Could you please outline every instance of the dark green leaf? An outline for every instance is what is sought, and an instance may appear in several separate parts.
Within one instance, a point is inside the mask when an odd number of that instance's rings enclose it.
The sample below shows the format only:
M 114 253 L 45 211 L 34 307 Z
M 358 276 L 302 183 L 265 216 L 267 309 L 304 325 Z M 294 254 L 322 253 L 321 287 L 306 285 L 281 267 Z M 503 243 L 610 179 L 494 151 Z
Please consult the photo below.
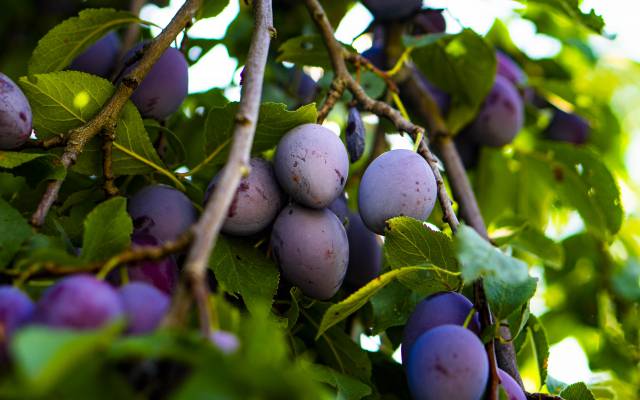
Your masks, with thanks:
M 575 383 L 568 386 L 559 394 L 565 400 L 595 400 L 595 398 L 591 392 L 584 383 L 580 382 L 579 383 Z
M 27 222 L 17 210 L 16 210 L 8 203 L 4 199 L 0 198 L 0 268 L 6 267 L 20 248 L 21 244 L 31 235 L 31 228 Z
M 39 42 L 29 62 L 29 74 L 37 74 L 58 71 L 68 66 L 75 57 L 111 30 L 129 24 L 143 22 L 129 12 L 110 9 L 87 9 L 80 12 L 78 16 L 70 18 L 51 29 Z
M 547 371 L 549 355 L 549 346 L 545 329 L 538 318 L 532 315 L 531 314 L 527 323 L 527 327 L 530 332 L 535 355 L 538 368 L 538 372 L 540 377 L 540 382 L 545 382 L 547 378 Z
M 262 305 L 271 303 L 277 289 L 279 280 L 279 272 L 276 264 L 261 251 L 241 239 L 220 236 L 218 240 L 209 264 L 222 288 L 228 292 L 241 295 L 248 309 L 253 313 Z
M 38 158 L 43 157 L 52 157 L 52 155 L 44 153 L 32 153 L 20 152 L 4 151 L 0 151 L 0 168 L 11 169 Z
M 521 307 L 534 295 L 537 285 L 537 279 L 529 277 L 522 281 L 516 283 L 503 280 L 500 275 L 488 275 L 483 281 L 487 299 L 490 305 L 492 313 L 496 316 L 497 320 L 506 318 L 516 310 Z
M 133 225 L 131 219 L 126 210 L 126 199 L 122 197 L 116 197 L 98 205 L 87 217 L 84 223 L 83 245 L 81 257 L 87 261 L 98 261 L 107 259 L 128 247 L 130 243 L 130 237 L 133 230 Z
M 539 4 L 547 6 L 551 9 L 563 15 L 571 21 L 574 22 L 578 22 L 597 33 L 602 33 L 605 23 L 602 17 L 596 14 L 592 8 L 588 13 L 581 12 L 579 0 L 517 0 L 523 3 L 534 4 Z
M 278 52 L 277 62 L 290 62 L 302 66 L 306 65 L 311 66 L 316 66 L 326 68 L 331 68 L 331 64 L 326 47 L 322 39 L 319 35 L 306 35 L 289 39 L 279 47 Z
M 202 6 L 200 12 L 200 18 L 209 18 L 217 16 L 230 2 L 227 0 L 206 0 Z
M 359 400 L 368 395 L 371 394 L 371 388 L 359 381 L 350 377 L 349 375 L 343 374 L 325 366 L 314 364 L 312 370 L 314 379 L 334 387 L 337 391 L 336 396 L 337 399 L 352 400 Z

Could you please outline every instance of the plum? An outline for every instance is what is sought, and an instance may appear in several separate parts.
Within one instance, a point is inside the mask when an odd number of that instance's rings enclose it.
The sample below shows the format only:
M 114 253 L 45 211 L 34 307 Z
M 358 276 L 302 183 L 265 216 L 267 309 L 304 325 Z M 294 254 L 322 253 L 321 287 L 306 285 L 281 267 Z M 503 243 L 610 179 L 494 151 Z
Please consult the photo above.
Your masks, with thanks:
M 365 127 L 357 107 L 349 107 L 347 126 L 345 132 L 348 153 L 351 162 L 354 163 L 360 159 L 365 149 Z
M 496 73 L 502 76 L 510 81 L 514 86 L 518 87 L 522 85 L 526 82 L 526 76 L 524 72 L 518 65 L 514 60 L 504 53 L 498 50 L 496 53 L 497 69 Z
M 129 280 L 133 282 L 143 282 L 151 285 L 163 292 L 169 295 L 173 293 L 178 281 L 178 268 L 176 260 L 174 256 L 168 256 L 159 260 L 145 260 L 136 262 L 128 265 L 127 270 Z M 133 247 L 140 246 L 156 246 L 160 244 L 159 241 L 152 236 L 144 233 L 137 233 L 132 236 L 132 241 Z
M 134 282 L 121 287 L 119 293 L 127 323 L 127 332 L 131 334 L 142 334 L 151 332 L 157 328 L 170 307 L 170 300 L 168 296 L 156 288 L 148 284 L 140 282 Z
M 163 120 L 173 113 L 178 110 L 188 93 L 188 64 L 183 54 L 177 49 L 168 47 L 133 93 L 131 99 L 144 118 L 153 118 L 157 120 Z M 138 51 L 144 47 L 143 42 L 129 51 L 125 56 L 125 60 L 132 60 Z M 132 64 L 123 75 L 127 74 L 137 63 Z
M 85 72 L 105 78 L 109 77 L 116 65 L 121 44 L 117 34 L 111 31 L 96 42 L 74 59 L 68 69 Z
M 369 10 L 377 20 L 383 21 L 400 20 L 408 17 L 422 8 L 422 0 L 398 0 L 394 1 L 386 0 L 363 0 L 362 2 Z
M 136 233 L 144 233 L 154 237 L 161 243 L 170 240 L 174 240 L 189 229 L 192 224 L 196 222 L 197 214 L 195 209 L 188 197 L 181 192 L 169 186 L 159 184 L 145 187 L 137 192 L 128 202 L 128 211 L 132 219 Z
M 456 292 L 440 292 L 427 297 L 418 304 L 405 325 L 403 336 L 401 352 L 403 362 L 407 361 L 411 350 L 417 338 L 426 332 L 435 327 L 443 325 L 458 325 L 462 326 L 474 305 L 464 296 Z M 477 334 L 480 332 L 480 326 L 478 314 L 476 313 L 471 320 L 468 328 Z
M 51 327 L 83 330 L 96 329 L 123 317 L 123 309 L 121 301 L 116 290 L 108 284 L 89 275 L 77 275 L 63 278 L 45 292 L 37 304 L 34 315 L 34 321 Z
M 375 233 L 383 234 L 386 220 L 400 216 L 406 216 L 425 221 L 431 213 L 435 204 L 437 192 L 436 180 L 431 169 L 425 160 L 413 151 L 402 149 L 387 151 L 379 156 L 368 166 L 363 175 L 359 186 L 358 201 L 360 214 L 366 226 Z
M 414 35 L 418 35 L 440 33 L 444 33 L 446 30 L 446 22 L 444 17 L 442 14 L 444 10 L 442 9 L 424 9 L 415 15 L 412 21 L 413 25 L 411 33 Z
M 14 287 L 3 284 L 0 288 L 0 354 L 5 354 L 8 344 L 15 331 L 30 321 L 35 307 L 32 301 L 28 296 L 18 289 Z
M 349 243 L 349 259 L 347 271 L 345 278 L 345 283 L 352 288 L 358 289 L 377 277 L 380 273 L 382 266 L 382 249 L 381 242 L 376 234 L 369 230 L 364 224 L 358 213 L 352 213 L 349 217 L 349 225 L 347 229 L 347 235 Z
M 22 90 L 6 75 L 0 73 L 0 150 L 7 150 L 14 149 L 22 145 L 29 139 L 32 129 L 32 113 L 30 105 Z
M 349 159 L 344 145 L 337 135 L 330 130 L 320 125 L 309 123 L 294 128 L 285 134 L 278 144 L 274 159 L 274 164 L 276 176 L 282 188 L 297 202 L 305 206 L 315 208 L 325 208 L 336 198 L 340 195 L 346 183 L 349 167 Z
M 406 369 L 409 388 L 414 400 L 441 400 L 445 399 L 468 400 L 482 400 L 489 376 L 489 366 L 487 354 L 481 341 L 474 333 L 462 327 L 455 325 L 441 325 L 430 330 L 419 337 L 416 341 L 409 355 Z
M 522 389 L 516 381 L 507 373 L 501 369 L 498 368 L 498 374 L 500 378 L 500 384 L 507 394 L 509 400 L 526 400 L 526 397 Z
M 327 208 L 332 211 L 346 227 L 349 225 L 349 218 L 350 212 L 348 207 L 346 195 L 343 193 L 332 202 Z
M 552 140 L 572 143 L 577 145 L 586 143 L 590 134 L 590 127 L 588 122 L 583 118 L 577 114 L 569 113 L 556 108 L 551 121 L 543 133 L 546 138 Z
M 494 147 L 500 147 L 512 142 L 515 137 L 522 127 L 524 122 L 524 108 L 522 99 L 517 90 L 509 80 L 500 75 L 496 75 L 494 84 L 491 90 L 474 121 L 468 127 L 470 136 L 478 143 L 484 145 Z
M 251 169 L 249 175 L 242 178 L 229 209 L 222 229 L 223 233 L 240 236 L 252 235 L 259 232 L 271 224 L 284 205 L 285 197 L 276 180 L 271 163 L 260 158 L 251 158 L 250 164 Z M 219 172 L 210 183 L 205 196 L 205 204 L 208 200 L 210 195 L 222 176 Z
M 306 295 L 315 299 L 324 300 L 331 298 L 339 289 L 346 273 L 349 255 L 349 246 L 346 231 L 336 215 L 327 209 L 309 209 L 296 204 L 291 204 L 283 209 L 275 222 L 271 236 L 271 245 L 275 259 L 281 267 L 284 278 L 291 283 L 301 288 Z
M 387 60 L 385 55 L 382 46 L 377 46 L 375 45 L 364 51 L 361 55 L 372 63 L 376 68 L 384 70 L 390 67 L 387 64 Z
M 477 166 L 480 156 L 481 146 L 469 137 L 466 131 L 463 131 L 456 135 L 454 139 L 454 143 L 457 149 L 464 166 L 467 169 L 475 168 Z

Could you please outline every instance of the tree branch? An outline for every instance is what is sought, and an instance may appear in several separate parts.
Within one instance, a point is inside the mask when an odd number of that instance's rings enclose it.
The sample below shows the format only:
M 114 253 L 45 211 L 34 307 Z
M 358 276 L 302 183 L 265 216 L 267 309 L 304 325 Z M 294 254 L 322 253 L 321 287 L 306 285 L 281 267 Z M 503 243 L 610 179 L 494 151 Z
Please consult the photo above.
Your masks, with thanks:
M 272 20 L 272 7 L 271 0 L 255 0 L 253 4 L 255 17 L 255 25 L 247 58 L 243 73 L 243 83 L 240 103 L 235 118 L 233 141 L 228 160 L 222 172 L 220 181 L 214 190 L 201 217 L 193 229 L 194 239 L 184 267 L 184 274 L 165 324 L 176 326 L 183 321 L 191 303 L 193 293 L 198 306 L 202 333 L 208 337 L 211 329 L 210 318 L 208 288 L 206 280 L 206 272 L 209 259 L 219 233 L 242 176 L 249 172 L 249 159 L 258 118 L 265 69 L 271 37 L 275 32 Z
M 108 124 L 116 124 L 118 116 L 124 106 L 132 94 L 156 62 L 183 28 L 189 23 L 202 3 L 202 0 L 187 0 L 174 17 L 167 27 L 153 40 L 145 51 L 142 58 L 129 74 L 124 77 L 112 96 L 97 114 L 83 126 L 73 129 L 69 133 L 66 147 L 61 159 L 62 166 L 67 169 L 73 165 L 88 142 L 99 133 Z M 49 210 L 56 200 L 63 180 L 56 180 L 49 183 L 48 187 L 31 219 L 31 224 L 37 227 L 42 226 Z
M 102 150 L 103 154 L 103 173 L 104 181 L 103 185 L 106 196 L 110 198 L 116 196 L 118 193 L 118 189 L 114 183 L 115 177 L 113 173 L 113 142 L 115 139 L 115 126 L 109 126 L 104 128 Z

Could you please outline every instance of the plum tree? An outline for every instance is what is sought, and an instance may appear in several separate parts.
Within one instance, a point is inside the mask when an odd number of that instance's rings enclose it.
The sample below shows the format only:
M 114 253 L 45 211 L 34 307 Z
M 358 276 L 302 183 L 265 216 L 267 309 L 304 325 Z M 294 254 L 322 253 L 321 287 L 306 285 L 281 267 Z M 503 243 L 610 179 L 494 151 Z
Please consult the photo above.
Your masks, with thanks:
M 497 49 L 496 53 L 497 69 L 496 73 L 501 76 L 509 80 L 513 85 L 517 87 L 523 85 L 526 81 L 526 76 L 524 72 L 516 62 L 507 55 Z
M 127 332 L 133 334 L 143 334 L 153 331 L 159 325 L 169 308 L 170 300 L 168 296 L 153 286 L 140 282 L 134 282 L 121 287 L 118 291 L 127 322 Z
M 278 213 L 282 208 L 286 199 L 276 180 L 271 164 L 266 160 L 259 158 L 251 158 L 250 163 L 251 170 L 248 176 L 242 178 L 230 207 L 227 213 L 227 217 L 222 228 L 222 232 L 232 235 L 243 236 L 251 235 L 259 232 L 268 226 L 276 217 Z M 222 173 L 218 173 L 209 184 L 205 197 L 206 204 L 212 191 L 220 179 Z
M 578 115 L 573 113 L 568 113 L 560 109 L 554 108 L 553 117 L 543 133 L 546 138 L 551 140 L 560 141 L 576 144 L 583 144 L 587 142 L 590 134 L 590 128 L 589 124 L 585 119 Z
M 508 396 L 508 400 L 526 400 L 526 397 L 522 389 L 516 381 L 507 373 L 501 369 L 498 368 L 498 374 L 500 378 L 500 383 L 502 387 Z
M 137 233 L 146 233 L 161 242 L 175 239 L 184 232 L 196 221 L 197 213 L 189 198 L 181 192 L 169 186 L 159 184 L 145 187 L 136 193 L 128 202 L 128 211 L 133 220 L 134 228 Z
M 436 181 L 432 171 L 426 161 L 412 150 L 398 149 L 386 152 L 379 156 L 368 166 L 363 175 L 359 187 L 358 202 L 361 217 L 367 227 L 376 233 L 383 234 L 386 220 L 393 217 L 406 216 L 421 220 L 427 219 L 431 213 L 435 204 L 437 191 Z
M 22 90 L 6 75 L 0 73 L 0 150 L 8 150 L 13 149 L 22 145 L 29 139 L 32 129 L 32 113 L 30 105 Z
M 478 143 L 483 145 L 495 147 L 500 147 L 512 142 L 515 137 L 523 126 L 524 120 L 524 109 L 523 102 L 517 90 L 509 80 L 501 75 L 496 75 L 494 84 L 489 94 L 486 98 L 478 114 L 473 122 L 468 127 L 470 136 Z
M 117 34 L 113 31 L 111 31 L 96 42 L 74 59 L 68 69 L 80 71 L 107 78 L 109 77 L 116 65 L 121 44 Z
M 489 375 L 489 366 L 487 354 L 482 343 L 476 335 L 469 330 L 457 325 L 441 325 L 430 330 L 419 337 L 416 341 L 409 355 L 406 369 L 409 388 L 415 400 L 440 400 L 445 399 L 468 400 L 480 400 L 483 396 Z
M 25 324 L 31 319 L 34 309 L 34 305 L 29 297 L 17 288 L 6 285 L 0 286 L 0 354 L 4 353 L 11 338 L 14 332 Z
M 108 284 L 89 275 L 81 274 L 63 278 L 45 292 L 36 305 L 34 316 L 34 322 L 56 328 L 63 328 L 80 330 L 95 329 L 123 317 L 123 307 L 116 290 Z
M 369 10 L 377 20 L 386 21 L 405 19 L 422 8 L 422 0 L 400 0 L 396 1 L 380 0 L 362 0 L 363 3 Z
M 351 162 L 353 163 L 359 160 L 363 153 L 365 148 L 365 127 L 357 107 L 350 107 L 348 111 L 348 118 L 347 125 L 345 132 L 348 153 Z
M 349 226 L 349 220 L 350 212 L 348 207 L 346 195 L 343 193 L 334 200 L 327 208 L 333 212 L 345 226 Z
M 323 208 L 329 205 L 342 191 L 346 183 L 349 167 L 349 160 L 344 144 L 332 131 L 320 125 L 311 123 L 301 125 L 291 130 L 284 135 L 278 144 L 274 159 L 274 164 L 276 176 L 283 189 L 297 202 L 303 205 L 314 208 Z
M 428 297 L 421 301 L 416 307 L 406 323 L 404 330 L 401 350 L 403 363 L 407 360 L 414 344 L 421 335 L 437 326 L 446 325 L 457 325 L 462 326 L 474 305 L 464 296 L 456 292 L 439 292 Z M 468 326 L 469 329 L 476 333 L 480 332 L 479 318 L 476 312 Z
M 154 65 L 132 95 L 131 99 L 138 109 L 143 117 L 164 120 L 178 109 L 188 94 L 188 64 L 183 54 L 177 49 L 169 47 Z M 141 43 L 129 51 L 124 60 L 133 60 L 137 53 L 145 45 Z M 123 75 L 130 71 L 137 63 L 133 63 Z
M 346 232 L 344 227 L 336 215 L 327 209 L 309 209 L 296 204 L 291 204 L 282 210 L 275 222 L 271 236 L 271 246 L 276 260 L 281 267 L 283 276 L 294 285 L 299 286 L 306 295 L 313 298 L 324 300 L 331 298 L 340 288 L 346 273 L 349 255 L 349 246 Z
M 363 286 L 379 275 L 382 267 L 382 249 L 381 242 L 376 234 L 369 230 L 364 224 L 358 213 L 351 213 L 349 217 L 349 224 L 347 228 L 347 234 L 349 245 L 349 259 L 347 271 L 345 278 L 345 283 L 352 288 L 357 289 Z
M 144 260 L 128 265 L 127 270 L 129 280 L 133 282 L 144 282 L 149 284 L 167 294 L 172 294 L 178 282 L 178 268 L 176 260 L 174 256 L 169 256 L 159 260 Z M 159 244 L 159 241 L 149 234 L 143 233 L 137 233 L 132 236 L 132 243 L 133 247 L 140 246 L 155 246 Z

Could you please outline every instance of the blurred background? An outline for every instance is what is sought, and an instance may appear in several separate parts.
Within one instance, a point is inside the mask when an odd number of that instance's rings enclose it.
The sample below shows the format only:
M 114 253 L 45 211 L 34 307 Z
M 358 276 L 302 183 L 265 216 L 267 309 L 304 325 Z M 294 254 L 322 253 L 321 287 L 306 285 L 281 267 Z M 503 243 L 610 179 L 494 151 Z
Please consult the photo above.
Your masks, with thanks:
M 530 85 L 551 95 L 555 103 L 586 118 L 592 127 L 588 145 L 597 150 L 614 175 L 621 190 L 625 219 L 621 232 L 605 249 L 586 235 L 583 221 L 577 212 L 558 207 L 553 209 L 544 225 L 546 235 L 559 243 L 567 254 L 561 267 L 551 267 L 532 258 L 532 271 L 540 280 L 539 288 L 531 305 L 531 312 L 543 321 L 550 343 L 549 376 L 566 383 L 585 380 L 596 387 L 616 387 L 618 395 L 640 382 L 638 375 L 640 323 L 637 302 L 640 298 L 640 221 L 638 217 L 640 193 L 640 104 L 640 26 L 635 19 L 640 15 L 640 2 L 624 0 L 583 0 L 580 7 L 583 12 L 601 15 L 605 22 L 604 35 L 598 35 L 580 26 L 572 19 L 533 4 L 502 0 L 431 0 L 424 3 L 427 8 L 443 8 L 448 32 L 455 33 L 468 26 L 508 52 L 526 71 Z M 251 19 L 244 1 L 232 0 L 218 17 L 198 21 L 189 31 L 189 92 L 193 94 L 214 91 L 232 101 L 239 100 L 239 82 Z M 129 0 L 4 0 L 0 21 L 0 70 L 14 79 L 26 73 L 28 60 L 37 42 L 50 28 L 84 8 L 97 7 L 130 8 Z M 372 46 L 372 35 L 366 32 L 373 18 L 361 3 L 339 0 L 325 1 L 335 25 L 337 38 L 361 52 Z M 274 65 L 278 46 L 291 37 L 315 31 L 300 2 L 274 0 L 276 24 L 279 34 L 272 48 L 272 61 Z M 184 1 L 178 0 L 148 1 L 141 9 L 140 18 L 156 25 L 144 29 L 143 36 L 152 37 L 160 32 Z M 293 107 L 297 102 L 280 70 L 270 69 L 264 96 L 266 100 L 284 102 Z M 525 348 L 519 358 L 527 389 L 534 392 L 540 384 L 533 352 Z M 476 188 L 485 217 L 491 223 L 491 196 Z M 344 124 L 344 108 L 337 107 L 327 124 L 336 131 Z M 380 338 L 363 336 L 359 339 L 363 348 L 375 352 L 380 346 Z M 321 68 L 306 68 L 305 72 L 323 86 L 329 81 Z M 387 137 L 396 147 L 408 144 L 398 135 Z M 515 142 L 526 146 L 529 136 L 524 134 Z M 375 125 L 376 117 L 367 116 L 368 125 Z

